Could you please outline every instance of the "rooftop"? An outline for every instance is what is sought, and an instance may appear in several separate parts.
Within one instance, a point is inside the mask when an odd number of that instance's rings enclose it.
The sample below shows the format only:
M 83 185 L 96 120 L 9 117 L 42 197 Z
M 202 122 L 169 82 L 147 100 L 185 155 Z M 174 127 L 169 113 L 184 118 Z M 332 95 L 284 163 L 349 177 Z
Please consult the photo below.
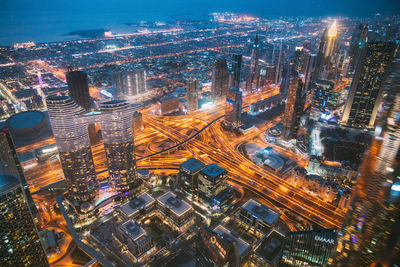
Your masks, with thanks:
M 224 225 L 218 224 L 213 230 L 214 232 L 224 236 L 224 238 L 229 240 L 234 241 L 237 243 L 237 246 L 240 258 L 243 255 L 250 249 L 251 245 L 238 236 L 237 235 L 237 234 L 232 232 L 228 229 L 223 226 Z
M 241 208 L 247 211 L 257 218 L 264 221 L 267 224 L 271 226 L 277 222 L 281 215 L 281 214 L 274 210 L 270 208 L 251 198 L 250 197 L 241 207 Z
M 267 262 L 272 265 L 273 264 L 278 260 L 282 249 L 285 238 L 285 236 L 279 232 L 275 230 L 271 230 L 257 245 L 254 250 L 257 255 L 262 258 Z
M 177 196 L 173 193 L 169 191 L 168 191 L 157 199 L 158 202 L 162 205 L 168 208 L 178 216 L 181 216 L 192 209 L 191 205 L 190 205 Z
M 205 167 L 201 172 L 203 175 L 207 176 L 208 179 L 213 179 L 217 178 L 217 177 L 225 172 L 226 172 L 226 170 L 216 164 L 213 163 Z
M 181 164 L 181 168 L 190 173 L 193 173 L 198 171 L 204 167 L 205 165 L 204 163 L 199 160 L 198 160 L 194 158 L 190 158 L 190 159 Z
M 153 203 L 154 203 L 155 199 L 152 196 L 145 192 L 140 195 L 133 198 L 127 203 L 124 204 L 120 206 L 120 210 L 128 217 L 147 206 Z
M 136 241 L 140 239 L 141 237 L 146 236 L 146 232 L 136 221 L 132 220 L 128 220 L 128 221 L 123 222 L 120 227 L 122 231 L 126 234 L 134 241 Z
M 8 122 L 11 128 L 16 129 L 24 129 L 34 127 L 42 123 L 45 118 L 44 114 L 42 112 L 38 111 L 28 111 L 24 112 L 18 113 L 9 118 L 9 122 Z

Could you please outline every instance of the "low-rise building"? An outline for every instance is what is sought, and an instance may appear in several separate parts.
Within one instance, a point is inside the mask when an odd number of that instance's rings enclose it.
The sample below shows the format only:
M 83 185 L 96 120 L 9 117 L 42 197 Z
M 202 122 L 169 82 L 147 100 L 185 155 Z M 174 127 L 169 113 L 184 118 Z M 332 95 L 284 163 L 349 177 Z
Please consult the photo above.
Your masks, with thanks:
M 128 219 L 120 224 L 117 229 L 117 235 L 121 243 L 127 246 L 129 251 L 128 256 L 134 261 L 132 262 L 138 263 L 143 262 L 147 260 L 151 257 L 151 254 L 155 252 L 155 246 L 154 246 L 150 236 L 147 233 L 137 222 L 131 219 Z
M 173 193 L 169 191 L 157 198 L 157 210 L 156 215 L 166 224 L 174 230 L 179 232 L 183 232 L 187 230 L 194 222 L 194 212 L 192 207 L 187 203 Z
M 170 96 L 166 96 L 162 98 L 158 101 L 158 111 L 159 115 L 164 115 L 179 111 L 180 109 L 180 103 L 179 99 L 171 95 Z
M 246 261 L 247 260 L 251 250 L 251 244 L 242 239 L 242 238 L 235 233 L 228 229 L 224 226 L 220 224 L 213 229 L 213 231 L 217 234 L 218 234 L 222 236 L 228 241 L 232 243 L 236 243 L 236 247 L 237 247 L 240 264 L 241 267 Z
M 272 227 L 276 225 L 281 215 L 280 213 L 270 208 L 251 198 L 250 198 L 240 207 L 238 216 L 237 220 L 240 226 L 244 228 L 251 234 L 257 237 L 261 238 L 270 231 Z
M 154 211 L 155 204 L 155 200 L 152 196 L 145 192 L 140 195 L 133 198 L 128 202 L 120 206 L 119 209 L 120 212 L 124 218 L 131 218 L 136 219 L 143 216 L 148 215 L 153 209 Z
M 250 261 L 254 266 L 261 267 L 278 267 L 282 250 L 284 244 L 285 236 L 281 233 L 273 229 L 257 244 L 252 253 L 250 257 Z

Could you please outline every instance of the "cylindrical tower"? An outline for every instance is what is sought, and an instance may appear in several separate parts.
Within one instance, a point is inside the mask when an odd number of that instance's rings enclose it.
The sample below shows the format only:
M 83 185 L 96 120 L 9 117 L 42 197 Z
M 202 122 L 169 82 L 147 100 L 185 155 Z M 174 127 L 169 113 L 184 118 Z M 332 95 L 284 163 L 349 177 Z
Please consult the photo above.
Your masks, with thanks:
M 101 126 L 109 173 L 115 189 L 120 192 L 127 192 L 132 188 L 136 178 L 136 163 L 134 151 L 134 144 L 132 124 L 133 113 L 136 111 L 124 100 L 114 100 L 101 103 L 100 106 L 100 110 L 102 113 Z
M 97 194 L 98 188 L 98 182 L 96 178 L 94 165 L 88 133 L 88 126 L 84 116 L 85 110 L 74 102 L 70 97 L 64 96 L 49 96 L 46 101 L 54 136 L 56 141 L 63 170 L 69 191 L 69 198 L 78 202 L 78 204 L 93 200 Z

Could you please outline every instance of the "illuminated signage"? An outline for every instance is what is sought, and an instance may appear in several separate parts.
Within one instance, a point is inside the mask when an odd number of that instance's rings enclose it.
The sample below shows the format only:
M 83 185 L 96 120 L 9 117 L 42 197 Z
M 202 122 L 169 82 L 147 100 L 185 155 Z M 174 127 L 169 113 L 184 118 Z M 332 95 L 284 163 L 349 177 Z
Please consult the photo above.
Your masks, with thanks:
M 336 242 L 332 239 L 327 239 L 323 237 L 317 236 L 315 236 L 315 240 L 318 241 L 331 244 L 333 244 Z
M 217 240 L 215 236 L 211 236 L 210 241 L 210 242 L 218 248 L 220 253 L 221 253 L 224 258 L 226 254 L 225 248 L 224 250 L 222 247 Z

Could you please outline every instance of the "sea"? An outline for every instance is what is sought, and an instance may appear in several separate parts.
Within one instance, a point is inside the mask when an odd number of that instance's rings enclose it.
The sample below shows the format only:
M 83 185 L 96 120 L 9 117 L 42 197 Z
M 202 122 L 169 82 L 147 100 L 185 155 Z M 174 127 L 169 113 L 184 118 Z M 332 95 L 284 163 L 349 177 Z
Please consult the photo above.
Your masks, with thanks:
M 169 22 L 182 19 L 200 19 L 208 16 L 202 14 L 195 16 L 191 14 L 176 13 L 152 12 L 147 14 L 142 12 L 138 13 L 133 10 L 132 12 L 120 12 L 116 13 L 108 12 L 104 12 L 100 14 L 68 14 L 45 12 L 37 14 L 24 13 L 10 14 L 5 14 L 0 11 L 0 46 L 8 46 L 18 42 L 27 42 L 32 41 L 36 43 L 52 42 L 74 40 L 79 39 L 79 36 L 71 36 L 67 33 L 78 30 L 86 30 L 105 29 L 110 30 L 114 33 L 130 33 L 135 32 L 138 28 L 136 23 L 143 21 L 152 22 Z

